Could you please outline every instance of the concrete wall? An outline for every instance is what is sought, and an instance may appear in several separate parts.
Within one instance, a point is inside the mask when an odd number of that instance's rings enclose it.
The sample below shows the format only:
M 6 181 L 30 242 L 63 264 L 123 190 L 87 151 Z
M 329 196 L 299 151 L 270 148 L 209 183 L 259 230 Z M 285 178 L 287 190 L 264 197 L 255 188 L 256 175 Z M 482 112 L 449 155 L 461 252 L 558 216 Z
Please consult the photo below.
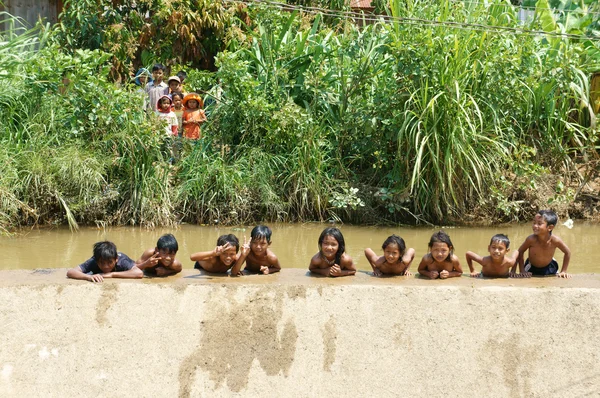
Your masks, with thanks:
M 571 280 L 476 280 L 466 277 L 445 281 L 427 281 L 416 278 L 375 279 L 363 274 L 354 277 L 334 279 L 307 277 L 304 270 L 287 270 L 277 275 L 234 278 L 199 276 L 192 270 L 171 279 L 113 280 L 100 284 L 64 279 L 64 271 L 2 271 L 0 279 L 0 397 L 49 397 L 226 397 L 233 396 L 310 397 L 344 396 L 353 397 L 551 397 L 600 396 L 600 279 L 595 276 L 578 276 Z

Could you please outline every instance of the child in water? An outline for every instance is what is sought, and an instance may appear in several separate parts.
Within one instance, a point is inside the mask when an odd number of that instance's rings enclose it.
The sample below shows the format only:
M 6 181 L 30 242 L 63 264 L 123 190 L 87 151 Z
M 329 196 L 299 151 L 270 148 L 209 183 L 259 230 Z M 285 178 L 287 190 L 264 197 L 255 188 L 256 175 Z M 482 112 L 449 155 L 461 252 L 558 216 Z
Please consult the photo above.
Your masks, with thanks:
M 182 264 L 175 257 L 178 250 L 178 243 L 175 237 L 171 234 L 165 234 L 158 239 L 156 246 L 145 251 L 136 263 L 137 267 L 142 270 L 145 274 L 152 276 L 167 276 L 179 273 L 182 269 Z
M 557 215 L 552 210 L 539 210 L 534 218 L 532 229 L 533 229 L 533 234 L 527 237 L 525 241 L 518 250 L 519 254 L 518 261 L 521 276 L 526 277 L 530 277 L 534 275 L 544 276 L 549 275 L 553 275 L 564 278 L 571 278 L 571 275 L 567 273 L 571 255 L 570 249 L 567 246 L 560 238 L 552 233 L 558 221 Z M 558 263 L 553 257 L 557 248 L 564 253 L 563 262 L 560 272 L 558 272 Z M 528 250 L 528 259 L 524 262 L 524 254 Z M 516 266 L 515 264 L 512 271 L 514 273 Z
M 408 276 L 412 275 L 409 269 L 415 255 L 415 251 L 412 247 L 407 249 L 403 239 L 396 235 L 390 235 L 384 242 L 382 246 L 384 252 L 384 256 L 378 256 L 371 248 L 366 248 L 364 252 L 367 259 L 372 267 L 374 276 L 391 275 L 399 275 Z
M 196 262 L 194 268 L 214 273 L 227 273 L 230 268 L 232 268 L 238 259 L 239 241 L 237 237 L 232 234 L 220 236 L 217 241 L 217 245 L 214 250 L 203 252 L 198 252 L 191 255 L 190 259 Z
M 356 271 L 351 257 L 345 253 L 345 243 L 344 238 L 341 232 L 338 228 L 330 227 L 323 230 L 318 240 L 319 252 L 313 256 L 310 262 L 309 269 L 311 273 L 319 274 L 319 275 L 336 277 L 341 276 L 355 275 Z
M 253 228 L 251 232 L 251 238 L 250 242 L 246 242 L 246 237 L 244 237 L 244 245 L 242 245 L 240 256 L 231 271 L 231 276 L 240 276 L 244 274 L 240 272 L 242 264 L 246 262 L 245 271 L 253 273 L 269 274 L 279 272 L 281 268 L 277 257 L 269 248 L 271 241 L 272 230 L 266 226 L 260 225 Z
M 433 234 L 428 244 L 429 252 L 422 259 L 418 267 L 418 273 L 431 279 L 439 278 L 442 279 L 461 276 L 463 272 L 458 257 L 453 252 L 453 245 L 448 234 L 442 231 Z
M 492 237 L 488 249 L 490 256 L 482 257 L 471 251 L 467 251 L 466 256 L 466 260 L 470 270 L 471 277 L 509 277 L 511 268 L 517 263 L 518 251 L 508 256 L 506 254 L 509 250 L 510 240 L 505 234 L 497 234 Z M 472 260 L 482 265 L 482 272 L 476 272 L 473 267 Z
M 135 262 L 126 255 L 117 251 L 116 245 L 112 242 L 108 241 L 94 243 L 92 257 L 78 266 L 67 271 L 67 277 L 74 279 L 86 280 L 92 282 L 103 282 L 105 278 L 127 278 L 131 279 L 143 277 L 143 272 L 137 267 Z

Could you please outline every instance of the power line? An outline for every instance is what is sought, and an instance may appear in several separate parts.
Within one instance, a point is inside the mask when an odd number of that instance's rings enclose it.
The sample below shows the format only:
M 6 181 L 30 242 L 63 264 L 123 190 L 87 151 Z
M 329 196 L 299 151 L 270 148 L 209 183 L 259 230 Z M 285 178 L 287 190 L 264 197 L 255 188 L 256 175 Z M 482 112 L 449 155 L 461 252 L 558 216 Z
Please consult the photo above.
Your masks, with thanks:
M 574 34 L 551 32 L 522 28 L 518 28 L 494 25 L 488 25 L 464 22 L 442 21 L 429 20 L 421 18 L 384 16 L 369 16 L 363 13 L 357 12 L 327 9 L 316 7 L 293 5 L 267 0 L 240 0 L 239 2 L 250 5 L 264 5 L 290 11 L 299 11 L 311 14 L 320 14 L 340 18 L 362 20 L 372 22 L 377 22 L 386 21 L 419 26 L 423 25 L 452 27 L 460 29 L 493 32 L 507 32 L 540 36 L 547 36 L 561 38 L 584 39 L 595 41 L 600 41 L 600 38 Z
M 600 11 L 590 11 L 576 10 L 569 9 L 551 8 L 531 6 L 525 6 L 508 4 L 504 4 L 505 6 L 509 6 L 524 10 L 535 11 L 541 10 L 542 11 L 549 11 L 563 13 L 579 13 L 584 15 L 600 15 Z M 482 5 L 486 7 L 489 7 L 493 5 L 504 5 L 502 4 L 496 4 L 488 2 L 484 2 L 472 0 L 449 0 L 453 3 L 466 3 Z

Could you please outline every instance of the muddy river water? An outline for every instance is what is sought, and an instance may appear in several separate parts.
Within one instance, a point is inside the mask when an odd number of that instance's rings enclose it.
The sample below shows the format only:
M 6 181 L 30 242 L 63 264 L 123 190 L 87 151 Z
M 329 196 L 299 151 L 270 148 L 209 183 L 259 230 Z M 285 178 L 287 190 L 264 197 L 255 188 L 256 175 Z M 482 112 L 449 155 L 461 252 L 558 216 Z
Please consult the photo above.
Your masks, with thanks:
M 68 268 L 76 266 L 91 257 L 93 244 L 97 241 L 108 239 L 116 243 L 118 250 L 137 260 L 145 249 L 155 246 L 157 240 L 162 234 L 172 232 L 179 242 L 178 257 L 186 268 L 194 268 L 188 256 L 193 252 L 213 249 L 219 235 L 233 233 L 243 242 L 245 236 L 249 239 L 252 226 L 241 226 L 235 227 L 182 225 L 174 229 L 160 228 L 152 230 L 134 227 L 121 227 L 101 229 L 93 228 L 83 228 L 73 233 L 66 229 L 41 229 L 23 230 L 9 237 L 0 237 L 0 249 L 3 253 L 0 269 Z M 382 227 L 339 225 L 346 241 L 347 253 L 351 255 L 360 271 L 371 271 L 370 267 L 363 254 L 365 248 L 369 247 L 382 254 L 381 245 L 391 233 L 403 237 L 408 247 L 416 249 L 416 257 L 410 269 L 415 273 L 420 259 L 427 251 L 427 244 L 432 233 L 440 228 Z M 318 251 L 317 239 L 325 224 L 269 224 L 273 231 L 271 248 L 278 257 L 283 268 L 307 268 L 311 257 Z M 600 224 L 576 222 L 571 229 L 559 224 L 554 232 L 571 248 L 572 254 L 569 273 L 600 273 L 600 265 L 597 254 L 600 244 Z M 464 252 L 470 250 L 482 255 L 486 255 L 490 237 L 497 233 L 505 233 L 510 237 L 512 250 L 516 250 L 531 232 L 531 223 L 494 227 L 477 227 L 443 228 L 451 237 L 464 272 L 468 273 Z M 558 250 L 555 257 L 562 265 L 562 254 Z

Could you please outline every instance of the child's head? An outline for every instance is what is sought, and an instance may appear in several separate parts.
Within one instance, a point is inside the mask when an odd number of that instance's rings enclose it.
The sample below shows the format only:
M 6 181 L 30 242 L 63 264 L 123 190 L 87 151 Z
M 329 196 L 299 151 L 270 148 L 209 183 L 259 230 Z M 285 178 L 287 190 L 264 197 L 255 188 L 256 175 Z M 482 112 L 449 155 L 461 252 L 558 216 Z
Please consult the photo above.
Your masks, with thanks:
M 137 72 L 135 76 L 135 84 L 142 87 L 146 85 L 147 83 L 152 81 L 151 74 L 148 70 L 144 68 L 140 68 Z
M 172 101 L 170 97 L 166 95 L 162 95 L 157 102 L 157 109 L 162 112 L 166 112 L 170 111 L 172 105 Z
M 178 76 L 172 76 L 168 79 L 167 83 L 169 87 L 170 92 L 180 91 L 180 88 L 181 82 Z
M 189 93 L 184 97 L 183 102 L 182 100 L 184 106 L 188 109 L 193 109 L 202 108 L 204 105 L 202 98 L 196 93 Z
M 158 239 L 155 250 L 159 253 L 160 257 L 160 263 L 164 266 L 169 266 L 173 263 L 176 254 L 178 250 L 178 243 L 174 235 L 170 234 L 165 234 Z
M 384 255 L 388 263 L 392 264 L 398 261 L 405 254 L 406 246 L 404 240 L 400 237 L 394 234 L 388 237 L 384 242 L 382 248 L 384 251 Z
M 318 242 L 319 248 L 322 255 L 329 259 L 335 255 L 335 263 L 339 265 L 340 263 L 342 254 L 345 252 L 345 241 L 343 236 L 341 232 L 338 228 L 332 227 L 324 229 L 319 237 Z
M 228 266 L 232 264 L 236 260 L 236 256 L 239 249 L 239 240 L 235 235 L 231 234 L 222 235 L 218 238 L 217 242 L 217 246 L 223 246 L 229 243 L 230 247 L 222 252 L 219 256 L 220 261 L 224 264 Z
M 183 94 L 179 92 L 173 92 L 172 94 L 171 92 L 171 97 L 173 104 L 173 105 L 176 109 L 180 109 L 182 106 Z
M 490 243 L 488 247 L 488 251 L 492 257 L 503 258 L 507 251 L 509 250 L 510 242 L 509 238 L 504 234 L 495 234 L 491 239 Z
M 262 225 L 258 225 L 253 228 L 251 232 L 250 248 L 254 254 L 261 254 L 265 252 L 271 243 L 271 237 L 272 233 L 271 229 L 267 226 Z
M 152 75 L 154 79 L 157 83 L 161 83 L 162 82 L 165 69 L 165 66 L 159 63 L 153 65 L 152 70 Z
M 177 77 L 179 77 L 181 83 L 182 85 L 187 77 L 187 73 L 184 71 L 182 70 L 176 73 Z
M 443 231 L 438 231 L 432 235 L 428 245 L 431 254 L 434 259 L 439 262 L 450 261 L 453 253 L 453 245 L 448 234 Z
M 555 227 L 558 221 L 558 217 L 557 217 L 556 213 L 550 210 L 539 210 L 536 214 L 534 218 L 533 226 L 534 234 L 536 234 L 539 232 L 543 232 L 546 228 L 551 235 L 552 231 Z
M 102 241 L 94 244 L 93 253 L 93 257 L 96 262 L 102 273 L 106 273 L 111 272 L 114 268 L 117 262 L 118 257 L 116 245 L 109 241 Z

